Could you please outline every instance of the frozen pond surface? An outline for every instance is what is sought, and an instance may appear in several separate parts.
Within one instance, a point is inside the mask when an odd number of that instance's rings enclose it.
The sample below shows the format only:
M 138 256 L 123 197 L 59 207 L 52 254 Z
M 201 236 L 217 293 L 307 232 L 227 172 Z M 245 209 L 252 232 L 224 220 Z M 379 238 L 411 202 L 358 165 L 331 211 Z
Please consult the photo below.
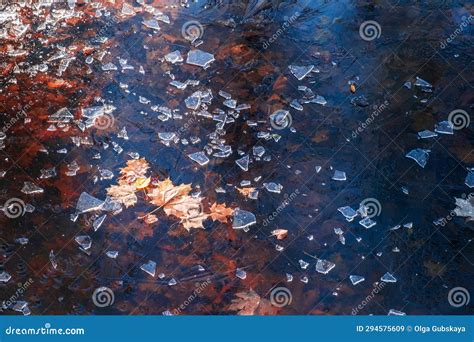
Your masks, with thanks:
M 68 1 L 53 5 L 30 5 L 25 1 L 0 6 L 0 180 L 1 186 L 0 285 L 2 314 L 338 314 L 473 314 L 472 305 L 452 305 L 452 288 L 470 289 L 473 280 L 474 152 L 472 83 L 472 9 L 461 2 L 431 2 L 415 6 L 406 2 L 324 1 L 113 1 Z

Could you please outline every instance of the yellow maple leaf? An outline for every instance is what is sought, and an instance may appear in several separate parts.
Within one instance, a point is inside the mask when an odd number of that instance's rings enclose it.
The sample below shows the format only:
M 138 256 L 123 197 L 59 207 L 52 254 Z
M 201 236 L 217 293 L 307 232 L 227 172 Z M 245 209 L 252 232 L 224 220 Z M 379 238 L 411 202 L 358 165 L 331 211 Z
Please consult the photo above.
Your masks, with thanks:
M 176 197 L 185 196 L 189 194 L 192 189 L 190 184 L 182 184 L 178 186 L 174 185 L 169 178 L 168 178 L 163 181 L 158 182 L 156 186 L 147 193 L 150 198 L 151 198 L 150 202 L 158 206 L 162 206 L 166 204 Z
M 228 221 L 228 217 L 233 215 L 234 210 L 232 208 L 228 208 L 225 204 L 217 204 L 216 202 L 211 205 L 210 210 L 210 215 L 212 219 L 212 220 L 216 221 L 217 220 L 223 223 L 227 223 Z

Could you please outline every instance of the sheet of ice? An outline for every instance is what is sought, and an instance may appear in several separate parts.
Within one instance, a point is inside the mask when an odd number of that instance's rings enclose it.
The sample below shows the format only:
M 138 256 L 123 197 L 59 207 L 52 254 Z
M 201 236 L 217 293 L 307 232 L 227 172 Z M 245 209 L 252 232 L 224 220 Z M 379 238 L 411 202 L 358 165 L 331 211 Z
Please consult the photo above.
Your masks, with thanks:
M 188 54 L 186 63 L 192 65 L 203 67 L 205 69 L 214 61 L 215 61 L 214 55 L 211 54 L 207 52 L 197 49 L 195 50 L 191 50 Z
M 465 179 L 465 186 L 466 184 L 469 188 L 473 188 L 474 186 L 474 171 L 469 171 Z
M 351 222 L 358 214 L 358 212 L 352 208 L 348 206 L 344 206 L 337 209 L 345 217 L 347 221 Z
M 248 171 L 249 165 L 249 160 L 250 162 L 249 155 L 245 155 L 245 156 L 237 160 L 235 160 L 235 163 L 244 171 Z
M 4 283 L 8 282 L 11 278 L 11 275 L 5 271 L 4 271 L 0 273 L 0 282 Z
M 394 283 L 398 280 L 390 273 L 389 272 L 385 273 L 381 278 L 381 281 L 388 283 L 391 282 L 389 283 Z
M 281 184 L 273 183 L 275 182 L 272 182 L 268 183 L 263 183 L 263 185 L 267 191 L 280 194 L 283 187 Z
M 246 279 L 247 275 L 245 271 L 239 268 L 237 268 L 236 271 L 236 277 L 237 277 L 243 280 Z
M 302 80 L 314 69 L 314 65 L 303 66 L 291 65 L 289 67 L 290 72 L 299 80 L 301 81 Z
M 28 194 L 37 194 L 42 193 L 45 191 L 40 187 L 31 182 L 25 181 L 22 189 L 21 190 L 23 193 Z
M 403 312 L 398 310 L 392 309 L 390 309 L 388 313 L 389 316 L 404 316 L 407 314 Z
M 82 192 L 79 198 L 76 207 L 77 214 L 93 211 L 101 210 L 104 203 L 104 201 L 98 199 L 85 192 Z
M 60 109 L 55 113 L 53 114 L 48 117 L 48 122 L 53 123 L 67 123 L 73 120 L 74 119 L 74 115 L 70 112 L 68 108 L 65 107 Z
M 234 210 L 233 217 L 233 229 L 244 229 L 253 225 L 256 224 L 256 217 L 253 213 L 237 208 L 238 209 Z
M 376 222 L 370 219 L 372 218 L 369 217 L 367 217 L 359 221 L 359 224 L 363 226 L 364 228 L 369 229 L 376 225 Z
M 340 181 L 345 181 L 347 180 L 346 175 L 347 174 L 343 171 L 336 170 L 335 169 L 334 174 L 332 177 L 333 180 Z
M 316 264 L 316 271 L 323 274 L 326 274 L 333 269 L 336 265 L 333 263 L 327 260 L 322 259 L 318 259 L 317 263 Z
M 300 267 L 303 269 L 307 269 L 307 268 L 309 265 L 309 263 L 301 259 L 300 258 L 299 263 Z
M 57 269 L 58 265 L 57 260 L 55 254 L 53 250 L 51 250 L 49 254 L 49 259 L 54 269 Z
M 455 198 L 455 203 L 457 207 L 453 210 L 457 216 L 463 217 L 467 217 L 469 221 L 470 220 L 474 220 L 474 197 L 471 196 L 466 199 L 460 198 Z
M 363 276 L 355 275 L 350 275 L 350 277 L 349 277 L 352 284 L 352 285 L 356 285 L 366 280 L 365 279 Z
M 209 163 L 209 159 L 204 152 L 194 152 L 196 153 L 189 154 L 188 157 L 192 160 L 196 162 L 200 165 L 203 166 Z
M 140 269 L 153 277 L 155 277 L 156 269 L 156 262 L 149 260 L 148 262 L 141 265 Z
M 428 90 L 432 88 L 433 87 L 430 83 L 419 77 L 416 77 L 416 80 L 414 84 L 416 86 L 422 88 L 422 90 Z
M 105 219 L 108 216 L 105 214 L 101 216 L 94 220 L 93 225 L 94 231 L 97 231 L 103 223 Z
M 435 132 L 442 134 L 453 135 L 454 133 L 454 124 L 448 121 L 440 121 L 435 127 Z
M 316 95 L 316 97 L 309 102 L 319 104 L 321 105 L 324 106 L 327 104 L 327 100 L 322 96 L 320 95 Z
M 75 241 L 85 250 L 87 250 L 91 247 L 92 243 L 92 239 L 87 235 L 80 235 L 75 237 Z
M 429 157 L 429 154 L 430 150 L 422 149 L 418 148 L 413 150 L 406 154 L 406 157 L 415 160 L 419 166 L 420 165 L 423 169 L 426 165 Z
M 424 130 L 419 132 L 418 133 L 418 137 L 421 139 L 425 139 L 434 137 L 438 136 L 438 134 L 429 130 Z
M 107 251 L 106 254 L 106 256 L 110 258 L 115 259 L 118 257 L 119 253 L 118 251 Z
M 144 20 L 142 23 L 144 26 L 150 28 L 154 30 L 160 30 L 160 27 L 158 21 L 155 19 L 152 19 L 148 20 Z

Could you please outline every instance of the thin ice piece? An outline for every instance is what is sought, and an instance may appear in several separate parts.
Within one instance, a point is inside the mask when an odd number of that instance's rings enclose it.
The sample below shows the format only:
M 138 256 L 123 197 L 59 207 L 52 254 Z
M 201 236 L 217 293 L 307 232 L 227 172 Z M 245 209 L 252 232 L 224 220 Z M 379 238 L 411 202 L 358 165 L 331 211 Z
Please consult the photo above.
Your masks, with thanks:
M 407 153 L 405 157 L 415 160 L 419 166 L 420 165 L 423 169 L 426 165 L 429 157 L 429 154 L 430 150 L 423 149 L 417 148 Z
M 322 259 L 318 259 L 317 263 L 316 264 L 316 271 L 323 274 L 326 274 L 333 269 L 336 265 L 333 263 L 327 260 Z
M 253 225 L 256 224 L 256 216 L 252 213 L 251 212 L 239 209 L 236 209 L 233 214 L 233 229 L 243 229 Z

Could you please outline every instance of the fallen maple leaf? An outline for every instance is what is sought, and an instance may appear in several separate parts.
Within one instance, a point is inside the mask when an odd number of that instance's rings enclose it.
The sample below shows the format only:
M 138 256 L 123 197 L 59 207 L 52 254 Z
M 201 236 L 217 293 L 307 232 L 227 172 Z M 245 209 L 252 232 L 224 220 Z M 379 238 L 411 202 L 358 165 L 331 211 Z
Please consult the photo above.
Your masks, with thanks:
M 146 188 L 150 184 L 151 180 L 151 178 L 145 178 L 139 177 L 141 178 L 137 178 L 133 183 L 133 187 L 134 185 L 136 189 L 140 190 Z
M 237 187 L 238 192 L 243 195 L 247 197 L 249 197 L 256 192 L 256 188 L 250 187 L 243 188 L 239 188 Z
M 121 176 L 120 176 L 119 180 L 125 181 L 130 184 L 134 182 L 138 179 L 146 179 L 146 173 L 149 168 L 149 163 L 143 158 L 138 159 L 127 160 L 127 166 L 121 169 L 120 172 Z
M 182 184 L 178 186 L 174 185 L 169 178 L 168 178 L 163 181 L 158 182 L 154 188 L 149 192 L 148 191 L 148 195 L 151 199 L 150 202 L 160 207 L 166 204 L 176 197 L 188 195 L 191 190 L 190 184 Z
M 137 201 L 137 197 L 135 193 L 136 189 L 133 185 L 122 184 L 120 185 L 113 185 L 107 189 L 107 194 L 115 200 L 125 205 L 125 207 L 133 206 Z
M 247 292 L 240 292 L 235 294 L 237 298 L 233 299 L 230 306 L 229 305 L 229 310 L 234 311 L 238 311 L 237 314 L 240 315 L 254 315 L 256 311 L 260 304 L 261 298 L 252 288 Z
M 278 240 L 282 240 L 286 238 L 288 234 L 288 230 L 282 229 L 276 229 L 271 232 L 273 237 L 275 235 Z
M 214 222 L 215 221 L 217 220 L 223 223 L 227 223 L 228 221 L 228 217 L 233 215 L 234 210 L 232 208 L 228 208 L 225 204 L 217 204 L 216 202 L 210 206 L 210 216 Z

